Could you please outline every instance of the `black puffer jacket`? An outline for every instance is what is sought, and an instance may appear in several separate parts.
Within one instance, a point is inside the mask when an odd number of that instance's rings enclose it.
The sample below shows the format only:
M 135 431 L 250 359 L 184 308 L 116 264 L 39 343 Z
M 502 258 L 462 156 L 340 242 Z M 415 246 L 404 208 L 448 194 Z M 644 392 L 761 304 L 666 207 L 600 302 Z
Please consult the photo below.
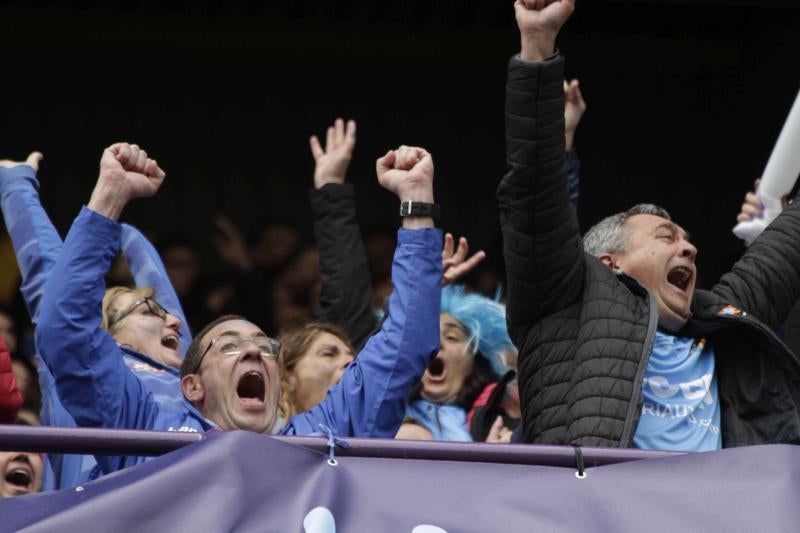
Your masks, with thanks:
M 648 291 L 629 276 L 618 276 L 597 259 L 583 252 L 576 214 L 569 201 L 564 170 L 563 58 L 557 56 L 537 63 L 510 60 L 506 100 L 506 126 L 508 170 L 498 189 L 509 295 L 507 311 L 510 335 L 519 349 L 519 376 L 525 442 L 622 447 L 630 446 L 641 413 L 643 377 L 658 322 L 658 310 Z M 749 444 L 800 441 L 800 362 L 773 333 L 800 296 L 800 203 L 794 203 L 771 225 L 711 291 L 697 291 L 692 307 L 692 317 L 680 335 L 707 338 L 715 350 L 724 447 Z

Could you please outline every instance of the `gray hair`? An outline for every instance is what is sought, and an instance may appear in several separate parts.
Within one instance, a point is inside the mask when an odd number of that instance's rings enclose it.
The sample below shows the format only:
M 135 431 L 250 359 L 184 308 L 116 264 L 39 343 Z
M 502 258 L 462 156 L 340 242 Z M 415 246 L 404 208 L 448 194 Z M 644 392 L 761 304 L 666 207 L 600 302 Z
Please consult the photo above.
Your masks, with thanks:
M 583 245 L 586 252 L 594 256 L 598 256 L 603 253 L 624 253 L 628 246 L 629 235 L 624 222 L 633 215 L 647 214 L 656 216 L 672 221 L 669 213 L 664 209 L 652 204 L 638 204 L 627 210 L 607 217 L 589 229 L 583 238 Z

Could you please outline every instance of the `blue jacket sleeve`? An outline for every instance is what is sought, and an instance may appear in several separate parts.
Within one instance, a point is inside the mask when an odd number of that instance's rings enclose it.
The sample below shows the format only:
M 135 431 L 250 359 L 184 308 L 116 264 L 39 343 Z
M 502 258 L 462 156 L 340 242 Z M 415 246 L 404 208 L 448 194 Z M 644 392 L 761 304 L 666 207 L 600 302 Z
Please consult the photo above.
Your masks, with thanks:
M 340 436 L 393 438 L 403 419 L 407 395 L 412 387 L 419 381 L 427 365 L 439 348 L 439 323 L 441 288 L 441 259 L 442 233 L 435 229 L 406 230 L 400 228 L 392 273 L 394 288 L 389 303 L 389 314 L 378 333 L 371 337 L 344 374 L 339 383 L 331 389 L 323 402 L 311 410 L 293 417 L 282 433 L 287 434 L 310 434 L 320 431 L 319 424 L 325 424 Z
M 130 266 L 137 287 L 149 286 L 154 288 L 156 300 L 173 315 L 181 320 L 180 333 L 180 355 L 183 357 L 192 339 L 186 318 L 178 297 L 170 281 L 160 256 L 154 247 L 138 229 L 127 224 L 122 224 L 121 237 L 122 250 Z
M 38 194 L 39 185 L 34 169 L 28 165 L 22 165 L 9 169 L 0 167 L 0 205 L 6 226 L 12 241 L 22 276 L 21 292 L 34 324 L 38 324 L 40 307 L 45 285 L 63 245 L 62 240 L 43 207 Z M 50 453 L 48 457 L 51 468 L 49 479 L 50 488 L 69 488 L 85 480 L 94 463 L 91 456 L 66 455 Z M 59 401 L 53 376 L 45 364 L 37 364 L 39 383 L 42 395 L 40 417 L 44 425 L 64 427 L 75 427 L 75 421 Z
M 21 291 L 34 324 L 38 323 L 39 308 L 43 293 L 45 283 L 62 246 L 62 240 L 41 204 L 38 193 L 38 184 L 35 171 L 28 165 L 21 165 L 13 168 L 0 168 L 0 206 L 6 226 L 12 241 L 22 277 Z
M 42 358 L 54 376 L 59 399 L 80 426 L 137 429 L 146 429 L 158 411 L 151 397 L 124 363 L 122 350 L 108 333 L 100 327 L 102 299 L 105 291 L 104 275 L 119 250 L 120 225 L 84 207 L 72 226 L 46 286 L 40 312 L 41 318 L 36 333 L 37 344 Z

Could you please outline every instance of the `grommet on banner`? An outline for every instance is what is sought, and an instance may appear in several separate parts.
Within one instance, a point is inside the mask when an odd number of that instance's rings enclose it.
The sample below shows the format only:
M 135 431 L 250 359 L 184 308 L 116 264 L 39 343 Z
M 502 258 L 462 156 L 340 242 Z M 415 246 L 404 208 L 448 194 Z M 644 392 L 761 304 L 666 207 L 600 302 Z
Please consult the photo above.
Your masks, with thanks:
M 320 423 L 319 426 L 323 433 L 328 437 L 327 446 L 329 450 L 329 456 L 327 462 L 329 466 L 337 466 L 338 462 L 335 457 L 335 453 L 334 451 L 336 447 L 345 448 L 349 448 L 350 446 L 346 440 L 336 437 L 333 433 L 332 429 L 325 425 Z
M 584 459 L 581 448 L 578 446 L 573 446 L 575 457 L 577 469 L 575 473 L 576 478 L 581 479 L 586 479 L 587 475 L 585 470 Z

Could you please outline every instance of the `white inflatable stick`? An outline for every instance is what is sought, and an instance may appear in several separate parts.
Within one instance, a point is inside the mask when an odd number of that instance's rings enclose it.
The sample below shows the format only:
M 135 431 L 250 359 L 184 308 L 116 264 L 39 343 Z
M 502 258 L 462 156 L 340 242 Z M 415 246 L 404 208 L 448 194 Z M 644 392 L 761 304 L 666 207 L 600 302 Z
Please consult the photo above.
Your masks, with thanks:
M 800 91 L 798 93 L 765 168 L 757 193 L 760 197 L 764 205 L 763 217 L 737 224 L 733 230 L 734 234 L 749 244 L 759 236 L 763 230 L 782 212 L 781 198 L 792 190 L 800 172 Z

